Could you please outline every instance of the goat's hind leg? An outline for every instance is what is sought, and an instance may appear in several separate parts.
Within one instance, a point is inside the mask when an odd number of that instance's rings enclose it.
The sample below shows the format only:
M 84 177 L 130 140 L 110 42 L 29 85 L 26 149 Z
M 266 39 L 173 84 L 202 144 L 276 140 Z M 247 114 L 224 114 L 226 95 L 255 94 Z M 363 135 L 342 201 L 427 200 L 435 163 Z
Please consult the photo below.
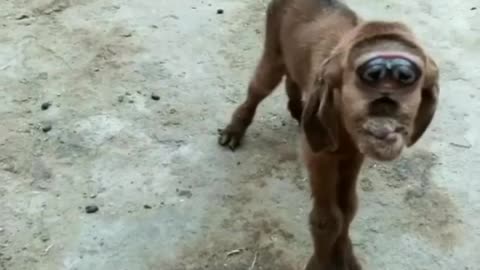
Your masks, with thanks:
M 283 74 L 283 65 L 280 61 L 279 57 L 275 59 L 275 57 L 264 55 L 258 67 L 254 77 L 250 83 L 246 100 L 235 110 L 228 126 L 224 129 L 220 131 L 219 144 L 223 146 L 227 146 L 232 150 L 238 147 L 247 129 L 252 122 L 258 106 L 265 98 L 271 94 L 281 81 Z
M 230 122 L 225 129 L 219 130 L 219 134 L 218 143 L 223 146 L 228 146 L 231 150 L 235 150 L 239 145 L 246 131 L 252 122 L 254 118 L 257 107 L 265 98 L 271 94 L 281 81 L 285 73 L 285 69 L 281 53 L 280 43 L 278 35 L 278 30 L 281 13 L 279 9 L 279 4 L 274 1 L 269 7 L 266 25 L 266 34 L 263 55 L 249 84 L 247 96 L 243 103 L 237 107 L 232 116 Z

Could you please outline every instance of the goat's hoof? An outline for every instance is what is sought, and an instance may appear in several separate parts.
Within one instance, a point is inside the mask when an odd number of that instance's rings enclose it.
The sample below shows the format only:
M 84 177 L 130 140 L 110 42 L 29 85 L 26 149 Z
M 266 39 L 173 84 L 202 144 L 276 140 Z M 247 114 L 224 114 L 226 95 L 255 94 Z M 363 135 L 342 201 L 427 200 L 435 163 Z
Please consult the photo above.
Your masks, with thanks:
M 301 125 L 301 116 L 295 114 L 291 114 L 291 117 L 296 121 L 299 126 Z
M 301 102 L 296 102 L 291 100 L 288 104 L 288 109 L 290 112 L 291 117 L 297 121 L 299 125 L 301 123 L 301 119 L 303 110 L 303 106 Z
M 348 270 L 362 270 L 362 268 L 359 262 L 354 258 L 352 259 L 351 259 L 348 266 Z
M 219 145 L 226 147 L 227 147 L 233 151 L 239 147 L 241 142 L 241 140 L 244 134 L 244 131 L 234 129 L 229 126 L 228 128 L 218 130 L 219 135 L 218 140 Z
M 345 260 L 346 270 L 362 270 L 362 268 L 360 264 L 354 254 L 352 253 L 353 254 L 349 254 Z

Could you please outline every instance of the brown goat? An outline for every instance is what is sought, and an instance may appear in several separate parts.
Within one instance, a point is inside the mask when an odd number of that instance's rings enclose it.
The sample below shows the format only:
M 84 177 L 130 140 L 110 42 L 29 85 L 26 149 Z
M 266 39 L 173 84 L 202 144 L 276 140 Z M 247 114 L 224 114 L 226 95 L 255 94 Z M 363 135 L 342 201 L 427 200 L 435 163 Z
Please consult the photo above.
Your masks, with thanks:
M 248 96 L 233 114 L 230 124 L 220 132 L 219 143 L 234 150 L 239 144 L 254 117 L 257 105 L 274 90 L 285 75 L 289 109 L 292 116 L 301 123 L 303 157 L 309 173 L 313 200 L 310 222 L 314 246 L 314 253 L 307 265 L 306 270 L 357 270 L 362 269 L 354 255 L 349 234 L 349 228 L 357 208 L 356 181 L 365 156 L 381 161 L 389 161 L 397 158 L 405 147 L 409 147 L 416 143 L 430 124 L 436 110 L 439 92 L 437 66 L 421 47 L 408 27 L 398 22 L 364 21 L 345 5 L 335 0 L 273 0 L 269 5 L 266 24 L 266 37 L 263 54 L 248 88 Z

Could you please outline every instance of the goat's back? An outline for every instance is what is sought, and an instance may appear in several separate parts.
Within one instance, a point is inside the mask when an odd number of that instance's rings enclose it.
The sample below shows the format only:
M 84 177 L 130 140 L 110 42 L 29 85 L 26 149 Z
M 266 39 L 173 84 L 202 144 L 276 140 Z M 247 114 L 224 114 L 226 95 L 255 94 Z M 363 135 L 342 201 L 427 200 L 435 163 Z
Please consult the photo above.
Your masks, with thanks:
M 279 39 L 282 57 L 287 69 L 288 76 L 295 81 L 304 90 L 311 78 L 313 69 L 316 65 L 320 65 L 324 58 L 328 56 L 331 51 L 337 44 L 343 35 L 357 25 L 359 20 L 356 14 L 344 4 L 336 0 L 274 0 L 271 4 L 273 8 L 270 12 L 269 16 L 275 16 L 277 20 L 274 31 L 279 31 L 278 35 Z

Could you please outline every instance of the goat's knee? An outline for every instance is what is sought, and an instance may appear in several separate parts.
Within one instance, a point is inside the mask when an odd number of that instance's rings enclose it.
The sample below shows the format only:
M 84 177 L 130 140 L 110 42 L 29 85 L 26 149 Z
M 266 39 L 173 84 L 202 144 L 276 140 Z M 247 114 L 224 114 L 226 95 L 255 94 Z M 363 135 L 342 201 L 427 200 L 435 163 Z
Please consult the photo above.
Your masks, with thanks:
M 314 238 L 320 237 L 326 240 L 331 239 L 335 240 L 339 236 L 342 229 L 342 215 L 340 210 L 336 208 L 327 208 L 325 209 L 314 209 L 310 214 L 310 224 L 312 232 Z M 328 240 L 323 242 L 329 242 Z
M 332 255 L 332 250 L 334 245 L 342 230 L 343 222 L 342 215 L 340 209 L 335 207 L 321 208 L 315 207 L 312 211 L 310 215 L 310 226 L 314 244 L 315 250 L 315 256 L 320 263 L 329 263 Z
M 324 208 L 315 207 L 310 214 L 310 219 L 309 217 L 311 231 L 314 245 L 314 254 L 310 259 L 306 267 L 306 270 L 316 270 L 331 269 L 334 264 L 334 255 L 333 251 L 334 245 L 342 230 L 342 215 L 340 209 L 334 207 Z

